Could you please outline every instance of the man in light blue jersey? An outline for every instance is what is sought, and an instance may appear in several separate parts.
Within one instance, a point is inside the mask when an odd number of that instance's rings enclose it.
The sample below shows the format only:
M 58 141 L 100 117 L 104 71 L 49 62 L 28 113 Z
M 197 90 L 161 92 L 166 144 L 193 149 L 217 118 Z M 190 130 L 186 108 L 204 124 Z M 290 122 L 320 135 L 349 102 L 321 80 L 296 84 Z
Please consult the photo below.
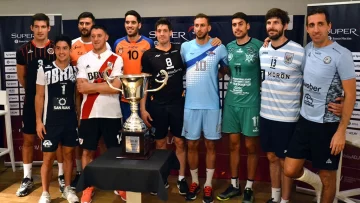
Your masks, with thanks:
M 183 131 L 183 135 L 188 141 L 188 161 L 192 178 L 192 183 L 186 196 L 186 200 L 195 200 L 197 195 L 200 191 L 198 176 L 198 148 L 201 131 L 204 131 L 205 145 L 207 150 L 206 159 L 206 181 L 204 187 L 203 203 L 213 203 L 213 192 L 211 183 L 215 168 L 215 161 L 216 157 L 215 150 L 215 141 L 221 139 L 220 128 L 221 117 L 218 82 L 218 65 L 227 66 L 227 52 L 224 45 L 216 46 L 211 45 L 212 40 L 208 37 L 211 27 L 208 16 L 204 14 L 197 14 L 194 20 L 194 30 L 196 35 L 196 39 L 182 44 L 181 49 L 181 54 L 186 66 L 186 90 Z
M 306 182 L 310 182 L 314 180 L 309 171 L 303 168 L 304 162 L 306 158 L 311 158 L 313 167 L 320 169 L 319 174 L 323 185 L 321 197 L 321 203 L 333 203 L 336 192 L 336 170 L 337 172 L 341 151 L 344 150 L 346 129 L 352 113 L 356 98 L 356 77 L 352 53 L 347 49 L 343 47 L 336 42 L 331 41 L 328 37 L 328 32 L 331 28 L 328 11 L 318 8 L 309 12 L 307 18 L 307 30 L 312 40 L 305 48 L 306 54 L 306 61 L 304 68 L 304 76 L 302 105 L 300 113 L 301 115 L 294 135 L 290 144 L 285 163 L 285 175 Z M 336 115 L 328 109 L 330 102 L 334 102 L 336 98 L 342 95 L 344 91 L 344 106 L 341 117 Z
M 300 90 L 302 83 L 302 63 L 304 59 L 304 48 L 297 43 L 286 38 L 283 32 L 288 28 L 289 18 L 287 12 L 277 8 L 273 8 L 268 11 L 266 15 L 266 29 L 271 40 L 268 47 L 262 47 L 259 53 L 260 57 L 261 67 L 264 71 L 265 77 L 262 86 L 260 116 L 260 140 L 263 151 L 267 152 L 267 156 L 270 163 L 270 173 L 272 189 L 272 197 L 267 203 L 279 202 L 281 193 L 281 203 L 285 203 L 289 201 L 291 192 L 292 179 L 280 174 L 284 164 L 284 159 L 299 116 L 300 106 Z

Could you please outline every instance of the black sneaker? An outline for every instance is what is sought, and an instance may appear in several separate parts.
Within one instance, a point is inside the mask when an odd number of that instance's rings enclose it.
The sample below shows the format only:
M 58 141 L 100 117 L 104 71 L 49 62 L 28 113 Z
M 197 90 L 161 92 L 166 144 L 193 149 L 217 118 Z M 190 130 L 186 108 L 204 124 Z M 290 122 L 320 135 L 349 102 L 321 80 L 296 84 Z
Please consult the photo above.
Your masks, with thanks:
M 165 181 L 164 186 L 167 190 L 169 187 L 169 186 L 168 182 L 166 182 Z M 150 194 L 155 196 L 156 194 L 157 196 L 157 192 L 153 191 L 154 192 L 150 192 Z
M 275 199 L 272 198 L 270 199 L 265 203 L 278 203 L 274 201 L 273 200 Z
M 252 203 L 254 202 L 254 198 L 253 191 L 251 188 L 245 188 L 244 193 L 244 194 L 243 198 L 242 203 Z
M 195 200 L 197 196 L 196 195 L 200 192 L 200 188 L 198 184 L 194 182 L 194 184 L 193 182 L 190 186 L 190 188 L 187 193 L 185 199 L 188 200 Z
M 79 179 L 81 175 L 81 172 L 77 171 L 76 174 L 75 178 L 74 179 L 71 183 L 70 185 L 72 189 L 76 189 L 77 184 Z
M 204 189 L 203 203 L 214 203 L 213 195 L 213 191 L 212 187 L 208 186 L 207 185 Z
M 61 193 L 63 193 L 65 186 L 65 182 L 64 175 L 59 175 L 61 176 L 58 176 L 59 189 Z
M 228 188 L 222 193 L 217 196 L 217 199 L 223 201 L 229 200 L 229 199 L 237 196 L 241 196 L 241 190 L 238 188 L 233 187 L 233 186 L 231 183 Z
M 23 179 L 18 190 L 17 189 L 16 195 L 19 197 L 23 197 L 29 194 L 31 189 L 34 185 L 32 177 L 31 179 L 29 178 L 23 178 Z
M 188 191 L 188 186 L 185 178 L 184 177 L 181 181 L 177 181 L 177 186 L 179 190 L 179 194 L 182 195 L 186 195 Z

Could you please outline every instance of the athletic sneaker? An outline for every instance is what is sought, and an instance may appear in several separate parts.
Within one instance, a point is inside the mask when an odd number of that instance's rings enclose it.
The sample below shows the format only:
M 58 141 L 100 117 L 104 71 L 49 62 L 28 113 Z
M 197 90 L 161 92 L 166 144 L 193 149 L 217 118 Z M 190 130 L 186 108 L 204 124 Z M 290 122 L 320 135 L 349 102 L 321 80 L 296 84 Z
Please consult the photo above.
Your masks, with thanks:
M 243 198 L 242 203 L 252 203 L 254 202 L 254 198 L 253 191 L 251 188 L 245 188 Z
M 61 193 L 63 193 L 65 186 L 65 182 L 64 175 L 62 175 L 58 176 L 58 178 L 59 187 L 61 187 L 59 189 Z
M 72 189 L 76 189 L 77 184 L 81 174 L 82 173 L 78 171 L 77 170 L 76 175 L 74 179 L 71 183 L 70 185 Z
M 190 188 L 187 194 L 186 195 L 185 199 L 188 200 L 195 200 L 197 198 L 197 194 L 200 192 L 200 188 L 198 184 L 194 182 L 194 184 L 193 182 L 190 186 Z
M 31 179 L 26 177 L 26 178 L 23 179 L 18 190 L 17 189 L 16 195 L 19 197 L 23 197 L 29 194 L 31 189 L 33 186 L 34 185 L 32 177 Z
M 126 191 L 122 191 L 118 190 L 117 192 L 115 189 L 114 194 L 115 194 L 119 196 L 120 196 L 123 201 L 127 201 L 126 198 Z
M 165 181 L 164 186 L 167 190 L 169 187 L 169 186 L 168 182 L 166 182 Z M 152 195 L 157 195 L 157 192 L 153 192 L 155 191 L 149 193 Z
M 212 187 L 208 186 L 207 185 L 204 189 L 203 203 L 214 203 L 213 195 L 213 191 Z
M 92 198 L 94 194 L 94 187 L 90 187 L 86 188 L 83 192 L 81 199 L 81 203 L 90 203 L 92 202 Z
M 222 193 L 217 196 L 217 199 L 223 201 L 229 200 L 229 199 L 237 196 L 241 196 L 241 190 L 238 188 L 233 187 L 233 186 L 231 183 L 228 188 Z
M 50 203 L 51 202 L 51 198 L 49 193 L 47 192 L 43 192 L 38 202 L 39 203 Z
M 79 199 L 76 195 L 76 193 L 72 190 L 70 186 L 66 186 L 68 187 L 65 187 L 63 192 L 62 197 L 66 199 L 69 203 L 79 203 Z
M 270 199 L 265 203 L 278 203 L 274 201 L 273 200 L 275 199 L 272 198 Z
M 188 191 L 188 186 L 185 178 L 184 177 L 181 181 L 177 181 L 177 186 L 179 190 L 179 194 L 182 195 L 186 195 Z

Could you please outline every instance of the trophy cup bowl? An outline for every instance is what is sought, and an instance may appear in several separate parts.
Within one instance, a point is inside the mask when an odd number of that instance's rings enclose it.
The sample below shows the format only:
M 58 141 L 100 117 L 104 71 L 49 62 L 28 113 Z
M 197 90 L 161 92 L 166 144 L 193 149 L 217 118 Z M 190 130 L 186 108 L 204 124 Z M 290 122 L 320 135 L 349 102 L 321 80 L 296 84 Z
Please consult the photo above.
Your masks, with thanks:
M 149 79 L 152 75 L 147 73 L 135 74 L 123 75 L 115 77 L 110 77 L 108 73 L 109 69 L 111 70 L 111 66 L 104 70 L 103 78 L 111 88 L 119 91 L 123 94 L 125 99 L 129 100 L 131 114 L 129 118 L 124 122 L 123 127 L 121 131 L 121 138 L 117 138 L 120 140 L 123 140 L 122 153 L 122 157 L 134 159 L 148 159 L 151 154 L 151 145 L 152 141 L 151 136 L 147 127 L 139 116 L 138 113 L 138 104 L 143 97 L 145 92 L 153 92 L 158 91 L 164 87 L 167 83 L 168 77 L 167 71 L 161 69 L 160 74 L 166 77 L 162 80 L 155 79 L 156 82 L 161 84 L 158 88 L 154 89 L 150 89 L 146 90 L 146 85 Z M 111 83 L 115 78 L 119 78 L 122 84 L 122 88 L 121 89 L 114 87 Z

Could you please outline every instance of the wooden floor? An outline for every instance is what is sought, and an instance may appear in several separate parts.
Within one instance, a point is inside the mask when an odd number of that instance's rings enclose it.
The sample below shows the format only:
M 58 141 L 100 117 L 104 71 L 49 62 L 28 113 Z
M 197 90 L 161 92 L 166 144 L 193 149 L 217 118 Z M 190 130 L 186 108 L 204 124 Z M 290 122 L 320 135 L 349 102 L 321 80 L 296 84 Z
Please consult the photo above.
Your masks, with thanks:
M 10 168 L 0 168 L 0 203 L 37 203 L 42 192 L 40 180 L 40 167 L 33 167 L 33 176 L 35 183 L 35 188 L 32 193 L 25 197 L 18 198 L 15 193 L 18 188 L 23 175 L 24 174 L 20 167 L 14 174 Z M 254 187 L 256 203 L 265 203 L 271 195 L 270 183 L 255 182 Z M 111 191 L 104 191 L 96 190 L 96 192 L 93 201 L 95 203 L 122 203 L 123 201 Z M 59 190 L 57 179 L 57 167 L 54 167 L 54 173 L 50 188 L 50 192 L 52 199 L 52 203 L 64 203 L 68 201 L 62 199 Z M 168 190 L 169 198 L 167 202 L 171 203 L 186 202 L 183 197 L 178 194 L 178 190 L 176 186 L 176 177 L 172 176 L 169 179 L 170 186 Z M 308 203 L 312 201 L 314 197 L 294 192 L 292 193 L 292 203 Z M 229 180 L 214 180 L 213 185 L 215 189 L 215 195 L 225 190 L 229 184 Z M 142 194 L 142 203 L 161 203 L 162 201 L 148 194 Z M 240 203 L 240 197 L 226 201 L 228 203 Z M 202 193 L 193 203 L 202 203 Z M 204 183 L 204 180 L 200 180 L 200 184 Z M 187 177 L 188 181 L 190 181 L 191 177 Z M 81 192 L 77 195 L 81 198 Z M 244 186 L 243 181 L 240 185 Z M 215 200 L 216 203 L 221 201 Z

